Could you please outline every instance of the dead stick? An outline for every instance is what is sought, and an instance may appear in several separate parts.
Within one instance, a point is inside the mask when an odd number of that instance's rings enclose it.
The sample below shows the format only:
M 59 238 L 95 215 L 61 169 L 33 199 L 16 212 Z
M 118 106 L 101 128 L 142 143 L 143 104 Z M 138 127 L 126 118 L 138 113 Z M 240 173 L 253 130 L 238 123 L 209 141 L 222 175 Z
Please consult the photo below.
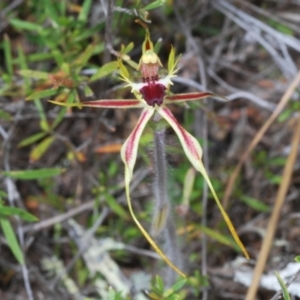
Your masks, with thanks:
M 282 111 L 288 101 L 291 97 L 295 89 L 300 83 L 300 72 L 299 72 L 282 97 L 276 108 L 270 117 L 255 136 L 245 151 L 240 160 L 238 164 L 231 175 L 228 182 L 222 202 L 225 210 L 227 206 L 235 183 L 241 168 L 244 163 L 253 150 L 259 142 L 265 133 L 276 119 Z
M 297 155 L 300 139 L 300 115 L 298 115 L 298 121 L 297 119 L 296 129 L 294 132 L 292 140 L 291 151 L 289 155 L 283 172 L 282 181 L 277 194 L 274 207 L 272 213 L 263 242 L 261 250 L 254 271 L 251 285 L 248 290 L 246 297 L 246 300 L 251 300 L 255 299 L 261 276 L 262 273 L 265 267 L 266 263 L 270 250 L 277 225 L 281 210 L 289 187 L 292 174 Z

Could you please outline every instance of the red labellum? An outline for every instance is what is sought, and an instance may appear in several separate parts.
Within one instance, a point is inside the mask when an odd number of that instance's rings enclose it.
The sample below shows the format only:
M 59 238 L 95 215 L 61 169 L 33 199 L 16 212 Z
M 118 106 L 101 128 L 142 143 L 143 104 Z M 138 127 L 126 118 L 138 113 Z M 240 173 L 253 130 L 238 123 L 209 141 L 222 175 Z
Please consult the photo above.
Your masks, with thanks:
M 165 86 L 162 84 L 156 83 L 152 83 L 150 82 L 140 89 L 140 93 L 142 94 L 143 98 L 147 103 L 150 106 L 154 106 L 155 104 L 159 106 L 162 104 L 165 96 Z

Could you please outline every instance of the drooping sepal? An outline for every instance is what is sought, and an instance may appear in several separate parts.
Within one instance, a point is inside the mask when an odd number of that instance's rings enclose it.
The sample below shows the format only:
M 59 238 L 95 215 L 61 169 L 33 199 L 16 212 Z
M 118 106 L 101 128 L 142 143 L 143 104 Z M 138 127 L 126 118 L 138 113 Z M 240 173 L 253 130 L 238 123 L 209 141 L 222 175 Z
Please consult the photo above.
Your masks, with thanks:
M 134 166 L 136 161 L 138 146 L 141 135 L 146 125 L 152 116 L 154 112 L 154 108 L 146 107 L 142 112 L 138 121 L 138 122 L 128 138 L 127 139 L 123 145 L 121 151 L 121 157 L 125 165 L 125 176 L 128 172 L 129 176 L 129 180 L 131 180 L 132 175 Z
M 170 110 L 165 107 L 161 107 L 157 109 L 157 110 L 160 115 L 168 122 L 173 129 L 177 135 L 181 143 L 185 153 L 188 158 L 195 169 L 201 173 L 207 183 L 209 188 L 226 223 L 234 239 L 244 254 L 246 258 L 250 258 L 244 246 L 239 238 L 229 217 L 222 206 L 208 176 L 201 159 L 202 157 L 202 149 L 198 141 L 181 126 L 173 115 Z
M 182 276 L 185 277 L 187 276 L 175 266 L 166 256 L 163 252 L 156 244 L 149 234 L 143 227 L 136 217 L 132 207 L 130 196 L 130 184 L 132 177 L 134 167 L 136 160 L 139 141 L 142 133 L 147 123 L 154 113 L 155 109 L 148 107 L 143 110 L 137 124 L 132 132 L 129 137 L 123 145 L 121 151 L 121 157 L 125 165 L 125 187 L 127 202 L 129 209 L 131 215 L 136 224 L 145 237 L 154 249 L 169 266 L 175 271 Z
M 49 103 L 50 102 L 57 105 L 69 107 L 80 107 L 78 108 L 84 107 L 115 108 L 119 108 L 123 109 L 130 108 L 141 108 L 145 106 L 146 105 L 142 102 L 136 99 L 104 99 L 100 100 L 96 100 L 77 103 L 68 103 L 56 101 L 49 100 Z

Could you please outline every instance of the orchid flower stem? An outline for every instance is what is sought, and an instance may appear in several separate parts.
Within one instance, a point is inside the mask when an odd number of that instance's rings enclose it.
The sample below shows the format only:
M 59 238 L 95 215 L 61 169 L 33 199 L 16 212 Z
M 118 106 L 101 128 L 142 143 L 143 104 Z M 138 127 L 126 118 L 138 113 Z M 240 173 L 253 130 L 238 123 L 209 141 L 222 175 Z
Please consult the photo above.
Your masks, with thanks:
M 183 269 L 184 264 L 183 266 L 182 254 L 177 242 L 176 229 L 172 218 L 168 218 L 167 223 L 163 232 L 164 244 L 164 249 L 166 254 L 171 261 L 175 261 L 177 266 L 181 269 Z M 167 268 L 166 270 L 165 277 L 165 283 L 167 287 L 171 287 L 174 282 L 175 282 L 177 278 L 177 274 L 171 268 Z
M 169 201 L 167 193 L 167 167 L 166 163 L 165 142 L 165 128 L 154 131 L 154 173 L 155 175 L 154 188 L 155 204 L 154 213 L 151 231 L 153 236 L 158 236 L 162 231 L 165 227 L 168 218 L 169 212 Z
M 176 238 L 175 227 L 171 217 L 170 219 L 170 200 L 167 191 L 167 166 L 165 146 L 165 127 L 161 128 L 156 128 L 154 131 L 154 168 L 155 178 L 153 187 L 154 187 L 155 206 L 151 230 L 152 235 L 155 237 L 162 233 L 164 241 L 164 249 L 167 256 L 171 261 L 176 261 L 176 264 L 182 265 L 180 258 L 180 252 L 177 245 Z M 176 280 L 175 274 L 172 269 L 168 269 L 166 275 L 166 284 L 170 286 Z M 153 121 L 156 121 L 155 116 Z

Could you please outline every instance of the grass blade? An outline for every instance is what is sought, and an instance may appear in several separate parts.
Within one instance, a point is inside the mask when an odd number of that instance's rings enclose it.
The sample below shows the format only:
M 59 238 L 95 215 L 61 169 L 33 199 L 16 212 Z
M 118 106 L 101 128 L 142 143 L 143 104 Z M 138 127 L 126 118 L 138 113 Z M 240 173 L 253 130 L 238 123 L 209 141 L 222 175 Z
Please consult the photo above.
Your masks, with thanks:
M 35 180 L 45 178 L 50 178 L 58 175 L 64 172 L 66 170 L 62 168 L 42 168 L 44 169 L 32 170 L 27 170 L 11 171 L 7 171 L 0 173 L 8 177 L 16 179 L 25 180 Z
M 20 246 L 14 231 L 9 221 L 5 218 L 0 218 L 0 223 L 6 240 L 13 254 L 19 263 L 22 265 L 24 264 L 24 258 L 23 253 Z

